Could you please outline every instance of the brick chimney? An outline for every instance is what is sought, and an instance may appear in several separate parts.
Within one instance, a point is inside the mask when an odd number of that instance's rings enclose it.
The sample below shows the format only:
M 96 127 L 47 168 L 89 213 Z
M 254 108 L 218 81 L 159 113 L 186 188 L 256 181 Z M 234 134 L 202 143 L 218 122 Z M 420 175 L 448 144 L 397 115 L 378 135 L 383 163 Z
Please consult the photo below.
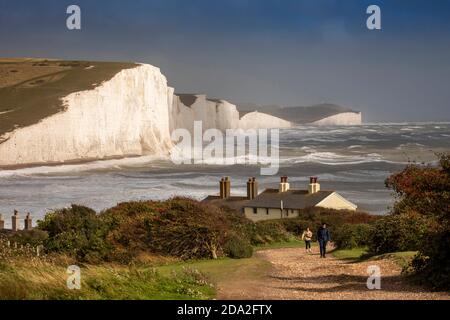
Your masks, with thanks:
M 219 181 L 220 197 L 222 199 L 226 198 L 225 197 L 225 183 L 224 178 L 221 178 L 220 183 Z
M 229 178 L 230 177 L 226 177 L 221 179 L 219 184 L 220 186 L 220 198 L 222 199 L 226 199 L 230 197 L 231 187 L 231 182 Z
M 252 193 L 253 198 L 256 198 L 258 195 L 258 183 L 255 177 L 252 178 L 253 188 L 253 195 Z
M 249 180 L 247 182 L 247 199 L 249 200 L 253 199 L 253 182 L 251 178 L 249 178 Z
M 27 215 L 25 219 L 24 220 L 24 230 L 32 230 L 32 219 L 29 212 L 28 214 L 27 212 Z
M 228 198 L 230 197 L 231 193 L 231 181 L 229 177 L 225 177 L 225 197 Z
M 12 231 L 18 231 L 19 229 L 19 221 L 20 217 L 18 211 L 16 210 L 14 210 L 14 213 L 12 217 L 11 216 L 12 224 Z
M 288 177 L 286 176 L 282 176 L 281 179 L 279 187 L 279 192 L 281 193 L 289 191 L 290 187 L 290 184 L 288 182 Z
M 4 215 L 0 214 L 0 230 L 3 230 L 4 228 L 5 220 L 4 222 L 3 216 Z
M 308 187 L 309 194 L 314 194 L 320 191 L 320 184 L 318 182 L 318 178 L 316 177 L 310 177 L 310 181 L 309 188 Z
M 247 199 L 250 200 L 254 199 L 258 194 L 258 183 L 255 177 L 251 178 L 250 177 L 248 181 L 247 182 Z

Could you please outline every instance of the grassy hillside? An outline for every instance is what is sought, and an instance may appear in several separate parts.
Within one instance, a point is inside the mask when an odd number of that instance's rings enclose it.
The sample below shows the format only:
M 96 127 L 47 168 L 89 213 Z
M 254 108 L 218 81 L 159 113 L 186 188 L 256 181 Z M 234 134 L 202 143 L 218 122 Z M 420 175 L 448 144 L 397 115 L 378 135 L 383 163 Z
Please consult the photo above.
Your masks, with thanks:
M 209 299 L 215 295 L 215 290 L 204 275 L 196 270 L 185 268 L 169 273 L 163 273 L 152 267 L 133 267 L 111 264 L 81 265 L 81 290 L 69 290 L 66 285 L 67 275 L 66 270 L 71 261 L 65 261 L 60 257 L 53 258 L 35 259 L 31 258 L 23 259 L 18 258 L 8 262 L 0 261 L 0 299 L 51 300 L 76 300 L 80 299 L 99 300 L 113 300 L 130 299 L 134 300 L 197 299 Z
M 45 118 L 63 110 L 61 98 L 71 93 L 95 88 L 103 82 L 109 80 L 122 70 L 138 66 L 133 63 L 74 61 L 47 60 L 41 59 L 0 59 L 0 137 L 16 128 L 28 126 L 36 123 Z

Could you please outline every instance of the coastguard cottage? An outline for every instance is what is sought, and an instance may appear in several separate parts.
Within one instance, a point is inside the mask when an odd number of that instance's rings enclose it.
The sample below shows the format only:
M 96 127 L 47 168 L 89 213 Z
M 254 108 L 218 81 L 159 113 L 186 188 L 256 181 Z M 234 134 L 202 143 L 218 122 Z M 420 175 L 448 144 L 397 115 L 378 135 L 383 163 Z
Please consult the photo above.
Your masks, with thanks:
M 224 205 L 239 211 L 245 215 L 249 220 L 256 221 L 298 217 L 300 210 L 305 208 L 318 207 L 340 210 L 356 211 L 357 206 L 333 190 L 322 190 L 317 177 L 311 177 L 310 182 L 307 189 L 291 189 L 287 176 L 282 176 L 281 180 L 278 188 L 266 189 L 262 192 L 258 194 L 258 181 L 254 178 L 250 178 L 247 183 L 247 196 L 231 196 L 231 182 L 229 178 L 222 178 L 219 184 L 220 191 L 219 196 L 209 196 L 203 201 L 222 206 Z

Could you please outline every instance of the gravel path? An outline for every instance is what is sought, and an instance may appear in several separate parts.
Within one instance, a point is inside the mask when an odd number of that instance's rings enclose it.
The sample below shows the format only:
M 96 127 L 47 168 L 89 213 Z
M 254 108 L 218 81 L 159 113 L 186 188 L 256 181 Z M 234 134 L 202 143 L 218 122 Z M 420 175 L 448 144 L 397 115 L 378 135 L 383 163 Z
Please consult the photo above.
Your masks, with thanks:
M 260 251 L 255 254 L 259 258 L 269 261 L 273 266 L 267 274 L 257 279 L 250 280 L 240 279 L 227 284 L 219 290 L 219 298 L 224 299 L 293 299 L 310 300 L 331 299 L 335 300 L 342 299 L 355 299 L 359 300 L 366 299 L 408 300 L 413 299 L 450 299 L 450 293 L 440 293 L 426 292 L 423 288 L 411 285 L 400 275 L 402 269 L 394 262 L 388 259 L 355 263 L 351 263 L 337 259 L 329 255 L 325 259 L 321 259 L 317 253 L 307 254 L 300 248 L 286 248 Z M 366 286 L 368 276 L 367 267 L 371 265 L 376 265 L 380 267 L 382 276 L 381 285 L 381 290 L 368 290 Z

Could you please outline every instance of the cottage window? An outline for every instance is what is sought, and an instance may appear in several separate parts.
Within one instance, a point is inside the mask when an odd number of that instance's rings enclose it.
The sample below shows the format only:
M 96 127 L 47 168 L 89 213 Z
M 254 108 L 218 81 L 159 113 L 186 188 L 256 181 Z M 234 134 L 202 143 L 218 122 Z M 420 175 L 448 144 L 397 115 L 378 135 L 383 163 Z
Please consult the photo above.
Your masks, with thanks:
M 257 208 L 253 208 L 253 213 L 256 214 L 257 214 Z
M 266 214 L 269 215 L 269 208 L 266 208 Z

